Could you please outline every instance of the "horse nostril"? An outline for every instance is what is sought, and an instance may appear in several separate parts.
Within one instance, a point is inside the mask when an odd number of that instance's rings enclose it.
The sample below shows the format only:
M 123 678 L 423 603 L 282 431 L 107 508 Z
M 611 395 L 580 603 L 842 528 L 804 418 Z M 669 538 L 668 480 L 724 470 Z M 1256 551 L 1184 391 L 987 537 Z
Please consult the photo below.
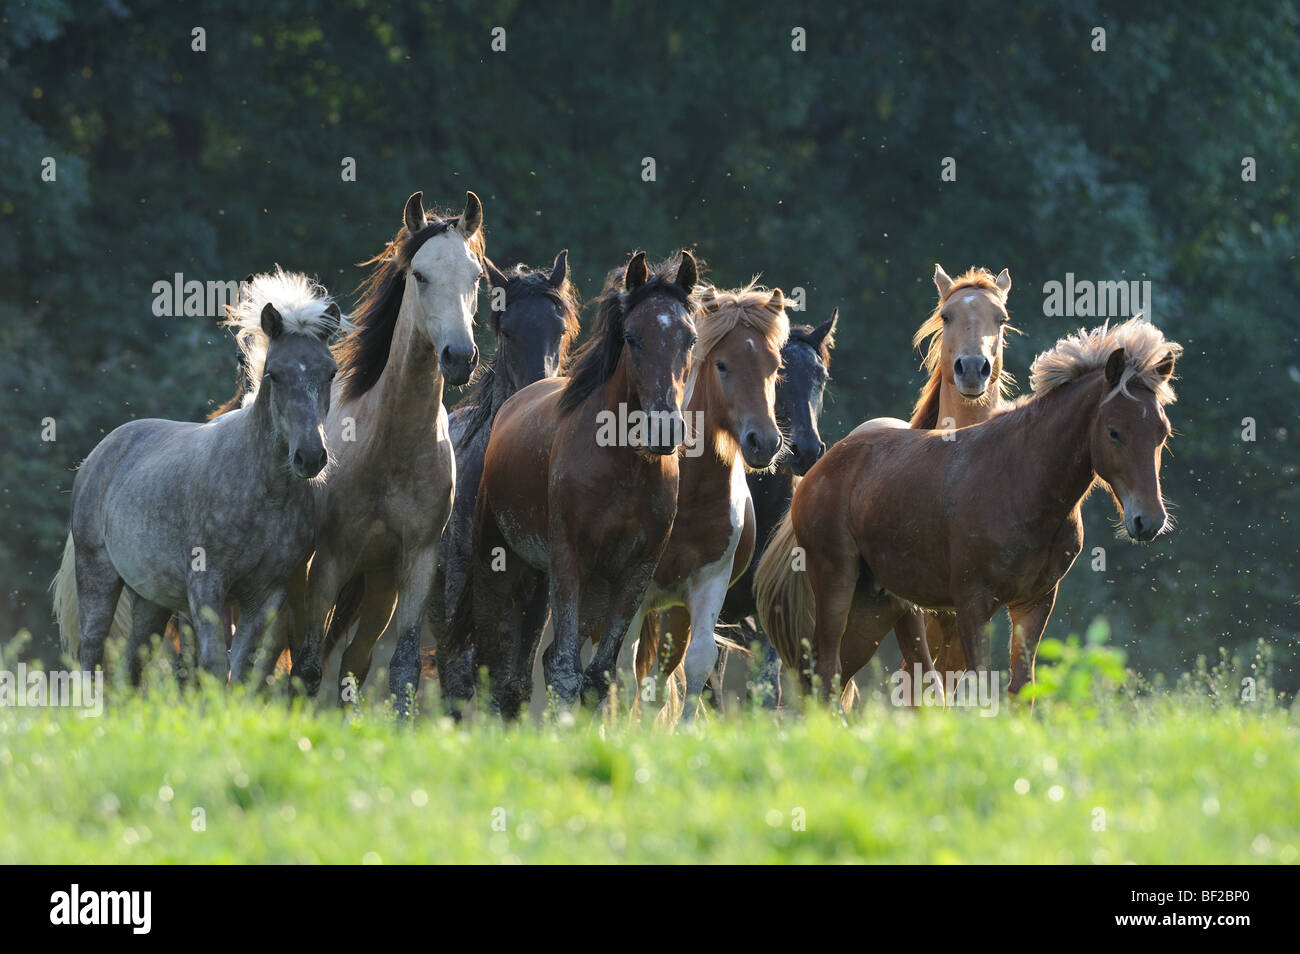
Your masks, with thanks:
M 1144 529 L 1144 521 L 1142 515 L 1138 515 L 1133 518 L 1134 527 L 1136 535 L 1141 536 Z
M 306 465 L 305 458 L 301 450 L 295 450 L 293 457 L 293 463 L 296 470 L 302 472 L 306 470 Z
M 989 377 L 991 370 L 991 365 L 988 359 L 984 358 L 981 370 L 981 375 L 985 378 Z
M 959 377 L 961 377 L 963 372 L 962 361 L 959 357 L 954 362 L 954 368 L 955 374 Z

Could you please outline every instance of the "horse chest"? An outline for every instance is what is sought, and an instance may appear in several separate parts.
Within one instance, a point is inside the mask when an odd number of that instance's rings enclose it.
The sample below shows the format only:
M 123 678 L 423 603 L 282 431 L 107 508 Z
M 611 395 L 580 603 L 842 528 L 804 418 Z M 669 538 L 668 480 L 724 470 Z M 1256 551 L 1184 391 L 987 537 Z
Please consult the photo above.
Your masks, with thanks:
M 655 573 L 655 585 L 663 591 L 690 586 L 699 577 L 712 577 L 720 573 L 731 574 L 734 556 L 744 529 L 750 495 L 743 467 L 737 458 L 724 480 L 695 493 L 696 488 L 688 487 L 689 497 L 684 501 L 680 499 L 678 509 L 666 547 Z

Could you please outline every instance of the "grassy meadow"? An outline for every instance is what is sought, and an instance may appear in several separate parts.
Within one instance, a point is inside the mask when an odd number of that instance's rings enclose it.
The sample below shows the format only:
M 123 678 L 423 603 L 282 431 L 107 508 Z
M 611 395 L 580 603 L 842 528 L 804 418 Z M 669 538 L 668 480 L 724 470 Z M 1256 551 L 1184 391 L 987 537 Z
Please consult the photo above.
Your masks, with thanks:
M 671 728 L 615 708 L 616 715 L 559 712 L 515 726 L 478 714 L 460 724 L 426 713 L 398 723 L 386 703 L 366 702 L 349 712 L 212 687 L 179 691 L 170 678 L 156 677 L 142 696 L 109 684 L 106 712 L 95 718 L 70 709 L 0 707 L 0 862 L 117 863 L 342 862 L 935 862 L 1208 863 L 1295 862 L 1300 848 L 1300 731 L 1295 714 L 1260 685 L 1254 701 L 1239 699 L 1243 669 L 1227 662 L 1189 674 L 1173 686 L 1138 685 L 1132 675 L 1112 679 L 1115 657 L 1102 647 L 1075 641 L 1045 645 L 1036 704 L 1005 701 L 993 718 L 972 709 L 902 709 L 889 704 L 888 688 L 871 690 L 846 718 L 822 710 L 738 711 Z

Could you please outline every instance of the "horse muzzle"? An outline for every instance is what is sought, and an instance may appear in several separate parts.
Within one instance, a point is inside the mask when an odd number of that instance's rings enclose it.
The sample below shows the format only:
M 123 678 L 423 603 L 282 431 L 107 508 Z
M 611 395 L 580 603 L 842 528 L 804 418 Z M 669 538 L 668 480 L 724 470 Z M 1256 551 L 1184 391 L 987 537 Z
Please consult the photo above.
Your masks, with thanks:
M 478 363 L 478 348 L 472 344 L 468 348 L 447 346 L 443 348 L 439 355 L 439 362 L 444 378 L 449 385 L 456 386 L 463 385 L 468 382 Z

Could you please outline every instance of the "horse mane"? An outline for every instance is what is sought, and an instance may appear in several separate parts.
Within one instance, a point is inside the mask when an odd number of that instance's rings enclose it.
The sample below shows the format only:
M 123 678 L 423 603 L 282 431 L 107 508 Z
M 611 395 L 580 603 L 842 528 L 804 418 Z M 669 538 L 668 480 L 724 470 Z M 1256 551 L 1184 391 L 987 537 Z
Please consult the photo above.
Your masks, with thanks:
M 386 366 L 405 288 L 405 275 L 415 254 L 428 240 L 458 225 L 460 216 L 443 217 L 426 211 L 427 224 L 413 235 L 403 226 L 381 252 L 370 259 L 359 263 L 359 267 L 373 267 L 370 273 L 360 284 L 355 293 L 360 295 L 352 321 L 354 329 L 334 350 L 342 379 L 341 400 L 352 400 L 368 392 L 377 382 Z M 484 254 L 484 242 L 481 228 L 470 240 L 470 249 L 480 257 Z
M 1120 347 L 1125 351 L 1125 367 L 1118 384 L 1103 400 L 1109 400 L 1120 392 L 1131 397 L 1127 387 L 1132 381 L 1153 392 L 1161 406 L 1175 402 L 1176 395 L 1168 379 L 1156 369 L 1169 358 L 1177 359 L 1184 349 L 1180 344 L 1166 339 L 1162 331 L 1139 314 L 1112 328 L 1108 322 L 1094 329 L 1078 331 L 1059 340 L 1053 348 L 1038 355 L 1030 367 L 1031 392 L 1036 396 L 1048 393 L 1091 372 L 1105 367 L 1111 354 Z
M 826 339 L 816 342 L 813 337 L 815 329 L 812 325 L 801 324 L 790 326 L 787 344 L 802 344 L 811 348 L 817 353 L 827 371 L 829 372 L 831 359 L 831 350 L 833 346 L 833 341 Z
M 565 319 L 565 331 L 561 341 L 559 359 L 561 369 L 568 362 L 570 349 L 580 330 L 579 301 L 576 286 L 567 278 L 558 289 L 551 283 L 547 272 L 520 263 L 503 272 L 507 279 L 506 290 L 506 310 L 511 302 L 537 296 L 546 297 L 558 305 Z M 500 339 L 491 359 L 482 363 L 470 383 L 468 392 L 456 409 L 466 413 L 465 434 L 472 434 L 491 422 L 497 410 L 495 384 L 495 363 L 501 347 Z M 493 330 L 497 332 L 503 312 L 493 311 L 491 321 Z
M 567 373 L 568 379 L 558 404 L 562 415 L 577 407 L 597 388 L 609 380 L 616 370 L 624 345 L 624 324 L 627 314 L 643 301 L 655 294 L 669 295 L 692 310 L 698 305 L 698 288 L 688 295 L 674 282 L 681 255 L 677 255 L 650 267 L 650 278 L 630 294 L 622 288 L 622 270 L 611 271 L 597 306 L 591 337 L 574 352 Z
M 240 354 L 240 379 L 238 392 L 211 416 L 217 416 L 236 407 L 245 406 L 255 400 L 263 373 L 269 341 L 261 326 L 261 315 L 265 305 L 272 304 L 281 316 L 284 334 L 303 335 L 324 342 L 338 329 L 337 319 L 327 311 L 334 300 L 320 284 L 302 273 L 286 272 L 278 264 L 274 271 L 253 276 L 244 285 L 236 304 L 226 306 L 226 317 L 222 324 L 235 330 Z
M 939 364 L 942 353 L 943 321 L 941 311 L 953 294 L 965 288 L 976 288 L 993 292 L 1005 306 L 1006 294 L 998 287 L 993 273 L 982 267 L 972 267 L 955 279 L 945 295 L 941 296 L 931 313 L 914 334 L 913 346 L 919 349 L 925 347 L 923 367 L 929 376 L 916 403 L 909 423 L 912 428 L 933 429 L 937 428 L 942 374 Z M 999 367 L 996 382 L 996 395 L 999 400 L 1007 399 L 1015 380 L 1003 367 Z

